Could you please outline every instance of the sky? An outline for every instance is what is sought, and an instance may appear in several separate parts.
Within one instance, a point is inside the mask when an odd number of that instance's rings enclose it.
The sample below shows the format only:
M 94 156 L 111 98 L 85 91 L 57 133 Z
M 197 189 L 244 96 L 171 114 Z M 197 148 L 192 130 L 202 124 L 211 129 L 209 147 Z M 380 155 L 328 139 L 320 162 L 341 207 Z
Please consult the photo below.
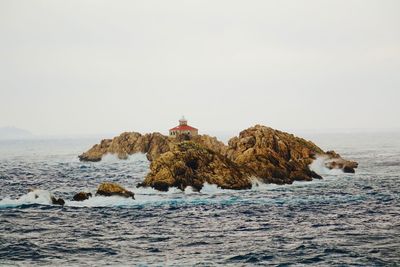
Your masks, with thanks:
M 14 126 L 44 135 L 93 134 L 128 131 L 150 132 L 157 131 L 165 133 L 177 124 L 182 114 L 202 133 L 227 132 L 241 130 L 256 124 L 262 124 L 279 129 L 370 129 L 381 130 L 400 129 L 400 1 L 378 0 L 293 1 L 175 0 L 112 1 L 94 0 L 42 1 L 0 0 L 0 126 Z

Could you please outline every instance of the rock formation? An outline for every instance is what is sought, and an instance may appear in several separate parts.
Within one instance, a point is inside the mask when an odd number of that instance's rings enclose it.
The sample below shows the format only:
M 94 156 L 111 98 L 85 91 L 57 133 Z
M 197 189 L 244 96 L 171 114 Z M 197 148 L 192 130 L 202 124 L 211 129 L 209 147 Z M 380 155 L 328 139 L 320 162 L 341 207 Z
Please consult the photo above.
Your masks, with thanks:
M 125 159 L 130 155 L 137 153 L 147 153 L 148 160 L 151 161 L 167 151 L 171 151 L 176 145 L 190 137 L 184 136 L 179 136 L 176 138 L 167 137 L 159 133 L 154 133 L 142 135 L 136 132 L 125 132 L 120 135 L 112 139 L 103 139 L 100 143 L 95 145 L 86 152 L 80 155 L 79 158 L 82 161 L 91 161 L 93 162 L 100 161 L 104 155 L 109 154 L 117 155 L 121 159 Z M 225 153 L 226 146 L 215 138 L 207 135 L 199 135 L 190 139 L 195 142 L 221 153 Z
M 178 144 L 174 149 L 163 154 L 151 163 L 150 172 L 145 179 L 139 186 L 150 186 L 158 190 L 167 191 L 169 187 L 176 187 L 184 190 L 188 185 L 197 190 L 201 190 L 205 182 L 211 184 L 215 184 L 224 189 L 242 189 L 251 188 L 250 171 L 245 168 L 241 167 L 221 154 L 192 141 L 185 141 Z
M 340 155 L 333 151 L 327 151 L 325 155 L 322 156 L 325 157 L 325 166 L 329 169 L 341 169 L 346 173 L 355 173 L 355 169 L 358 167 L 358 163 L 354 161 L 352 161 L 344 160 Z
M 311 142 L 287 133 L 263 126 L 258 125 L 243 131 L 236 137 L 230 139 L 226 156 L 241 166 L 246 166 L 254 171 L 256 177 L 268 183 L 285 184 L 298 180 L 310 181 L 314 178 L 321 178 L 319 175 L 309 169 L 309 164 L 311 164 L 317 154 L 325 154 L 321 149 Z
M 75 194 L 73 198 L 73 201 L 83 201 L 88 199 L 93 196 L 92 195 L 91 193 L 84 192 L 80 192 L 76 194 Z
M 191 136 L 180 136 L 173 138 L 156 133 L 142 135 L 136 132 L 124 133 L 113 139 L 102 140 L 100 144 L 96 145 L 78 157 L 83 161 L 98 161 L 107 153 L 116 154 L 121 160 L 134 153 L 147 153 L 147 158 L 151 161 L 150 170 L 144 181 L 140 186 L 150 186 L 159 190 L 167 190 L 172 186 L 184 189 L 187 185 L 200 190 L 205 182 L 217 185 L 222 188 L 237 189 L 251 188 L 252 180 L 259 179 L 266 183 L 289 184 L 295 181 L 309 181 L 315 178 L 323 178 L 308 167 L 318 157 L 324 158 L 326 167 L 330 169 L 337 168 L 347 172 L 352 173 L 357 166 L 356 162 L 344 160 L 340 155 L 332 151 L 325 152 L 313 143 L 293 135 L 264 126 L 257 125 L 241 132 L 238 137 L 230 139 L 227 146 L 213 137 L 205 135 Z
M 119 196 L 129 198 L 133 198 L 134 200 L 134 193 L 126 189 L 119 185 L 114 183 L 105 182 L 101 184 L 100 184 L 97 190 L 96 195 L 103 196 Z
M 57 198 L 53 196 L 51 196 L 51 201 L 53 205 L 59 205 L 64 206 L 65 202 L 62 198 Z

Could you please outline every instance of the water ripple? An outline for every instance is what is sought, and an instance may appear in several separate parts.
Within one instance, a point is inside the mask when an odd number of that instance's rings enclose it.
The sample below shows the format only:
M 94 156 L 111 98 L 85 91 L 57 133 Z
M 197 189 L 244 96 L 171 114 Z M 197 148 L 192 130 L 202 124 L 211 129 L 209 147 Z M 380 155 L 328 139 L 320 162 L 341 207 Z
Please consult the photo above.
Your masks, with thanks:
M 398 159 L 400 155 L 400 145 L 383 150 L 380 146 L 350 146 L 341 153 L 359 161 L 361 167 L 355 175 L 344 174 L 328 176 L 319 181 L 282 186 L 264 185 L 243 191 L 222 190 L 212 186 L 206 186 L 202 192 L 172 190 L 166 193 L 159 192 L 149 189 L 136 189 L 136 184 L 142 180 L 147 172 L 149 164 L 143 155 L 136 155 L 126 161 L 121 161 L 109 156 L 105 161 L 96 163 L 80 163 L 75 156 L 93 144 L 93 140 L 74 142 L 15 144 L 7 144 L 8 153 L 1 153 L 0 162 L 0 265 L 109 265 L 170 265 L 174 266 L 255 265 L 290 266 L 294 265 L 335 266 L 396 266 L 400 261 L 400 192 Z M 135 192 L 137 200 L 97 197 L 80 203 L 70 201 L 74 193 L 83 190 L 94 192 L 101 181 L 119 182 Z M 29 198 L 27 191 L 31 188 L 39 188 L 67 199 L 65 207 L 53 206 L 44 198 L 39 201 Z M 32 147 L 25 152 L 26 145 Z

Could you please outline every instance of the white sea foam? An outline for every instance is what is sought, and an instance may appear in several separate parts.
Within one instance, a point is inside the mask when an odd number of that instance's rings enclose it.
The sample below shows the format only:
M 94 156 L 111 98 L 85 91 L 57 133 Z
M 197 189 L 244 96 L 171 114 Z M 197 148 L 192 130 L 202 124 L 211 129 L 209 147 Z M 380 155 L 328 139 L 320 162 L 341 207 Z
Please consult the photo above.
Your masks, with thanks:
M 223 189 L 214 184 L 205 183 L 200 192 L 198 192 L 191 187 L 187 187 L 183 192 L 179 189 L 174 187 L 170 188 L 167 192 L 161 192 L 149 187 L 131 188 L 126 188 L 135 193 L 135 199 L 112 196 L 114 197 L 95 196 L 95 189 L 84 190 L 91 193 L 94 196 L 84 201 L 72 201 L 65 198 L 65 206 L 78 207 L 112 207 L 125 206 L 148 205 L 160 204 L 169 202 L 198 200 L 209 196 L 225 194 L 226 195 L 237 193 L 239 191 Z M 0 208 L 17 207 L 17 206 L 33 204 L 52 205 L 51 198 L 52 194 L 48 191 L 44 190 L 35 190 L 24 195 L 17 199 L 6 198 L 0 201 Z M 321 180 L 314 180 L 310 182 L 295 182 L 290 185 L 285 185 L 267 184 L 257 179 L 253 179 L 252 188 L 244 191 L 255 191 L 264 192 L 287 187 L 306 186 L 316 183 L 326 182 L 327 179 Z M 318 158 L 309 166 L 312 170 L 322 175 L 327 175 L 328 177 L 344 173 L 340 170 L 330 170 L 324 166 L 325 158 Z M 141 159 L 145 156 L 138 153 L 136 157 Z M 112 161 L 115 156 L 111 155 L 108 159 Z M 61 191 L 68 193 L 68 187 Z M 138 160 L 133 158 L 132 160 Z
M 141 205 L 169 201 L 172 198 L 164 196 L 160 192 L 157 194 L 143 194 L 136 192 L 135 199 L 116 196 L 107 197 L 103 196 L 95 196 L 92 191 L 93 196 L 86 200 L 82 201 L 74 201 L 65 199 L 65 206 L 78 207 L 111 207 Z M 35 190 L 24 195 L 17 199 L 13 199 L 7 198 L 0 200 L 0 208 L 9 208 L 18 207 L 24 205 L 38 204 L 43 205 L 52 205 L 51 197 L 52 195 L 51 193 L 45 190 Z
M 170 187 L 168 191 L 165 192 L 156 190 L 150 187 L 141 187 L 137 188 L 127 188 L 127 190 L 129 190 L 135 193 L 136 196 L 136 194 L 147 195 L 166 195 L 181 194 L 182 192 L 181 190 L 175 187 Z M 191 189 L 186 189 L 189 190 Z
M 112 163 L 120 163 L 121 161 L 116 154 L 106 153 L 102 158 L 101 163 L 107 163 L 105 164 Z M 131 161 L 133 162 L 140 161 L 148 161 L 146 155 L 147 154 L 139 153 L 134 153 L 136 154 L 128 155 L 128 157 L 124 160 L 129 162 Z
M 214 184 L 212 184 L 204 183 L 203 188 L 199 191 L 204 194 L 211 195 L 219 193 L 227 193 L 232 190 L 223 189 Z
M 281 185 L 273 184 L 269 184 L 265 183 L 258 179 L 254 178 L 252 181 L 252 186 L 251 190 L 254 191 L 265 191 L 272 190 L 278 188 L 283 186 Z
M 187 195 L 198 193 L 190 186 L 189 186 L 185 188 L 184 193 Z
M 65 206 L 80 207 L 104 207 L 123 206 L 131 206 L 138 203 L 137 202 L 137 201 L 131 198 L 127 198 L 115 196 L 106 197 L 104 196 L 95 196 L 83 201 L 71 201 L 67 200 L 65 204 Z
M 17 199 L 13 199 L 7 198 L 0 200 L 0 208 L 15 207 L 20 206 L 25 204 L 29 205 L 30 204 L 35 204 L 50 205 L 52 204 L 51 197 L 51 193 L 45 190 L 34 190 Z
M 180 197 L 189 194 L 196 193 L 191 188 L 187 188 L 184 193 L 180 189 L 176 188 L 171 188 L 166 192 L 161 192 L 149 187 L 142 187 L 138 188 L 126 188 L 135 193 L 135 199 L 116 196 L 107 197 L 105 196 L 95 196 L 95 191 L 91 192 L 93 197 L 83 201 L 72 201 L 66 200 L 65 206 L 84 207 L 110 207 L 133 206 L 159 204 L 166 203 L 171 201 L 176 200 Z
M 325 161 L 328 159 L 325 157 L 319 157 L 313 161 L 309 166 L 311 170 L 319 174 L 320 175 L 336 175 L 343 174 L 343 171 L 340 169 L 328 169 L 325 165 Z

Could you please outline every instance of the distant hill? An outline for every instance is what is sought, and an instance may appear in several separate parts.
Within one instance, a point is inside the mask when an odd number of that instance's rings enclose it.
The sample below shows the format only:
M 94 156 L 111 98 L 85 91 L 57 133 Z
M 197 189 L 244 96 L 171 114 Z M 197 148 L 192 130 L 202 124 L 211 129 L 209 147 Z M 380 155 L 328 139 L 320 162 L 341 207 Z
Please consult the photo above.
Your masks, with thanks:
M 26 130 L 13 127 L 0 127 L 0 139 L 21 139 L 32 138 L 33 136 L 34 135 L 30 132 Z

